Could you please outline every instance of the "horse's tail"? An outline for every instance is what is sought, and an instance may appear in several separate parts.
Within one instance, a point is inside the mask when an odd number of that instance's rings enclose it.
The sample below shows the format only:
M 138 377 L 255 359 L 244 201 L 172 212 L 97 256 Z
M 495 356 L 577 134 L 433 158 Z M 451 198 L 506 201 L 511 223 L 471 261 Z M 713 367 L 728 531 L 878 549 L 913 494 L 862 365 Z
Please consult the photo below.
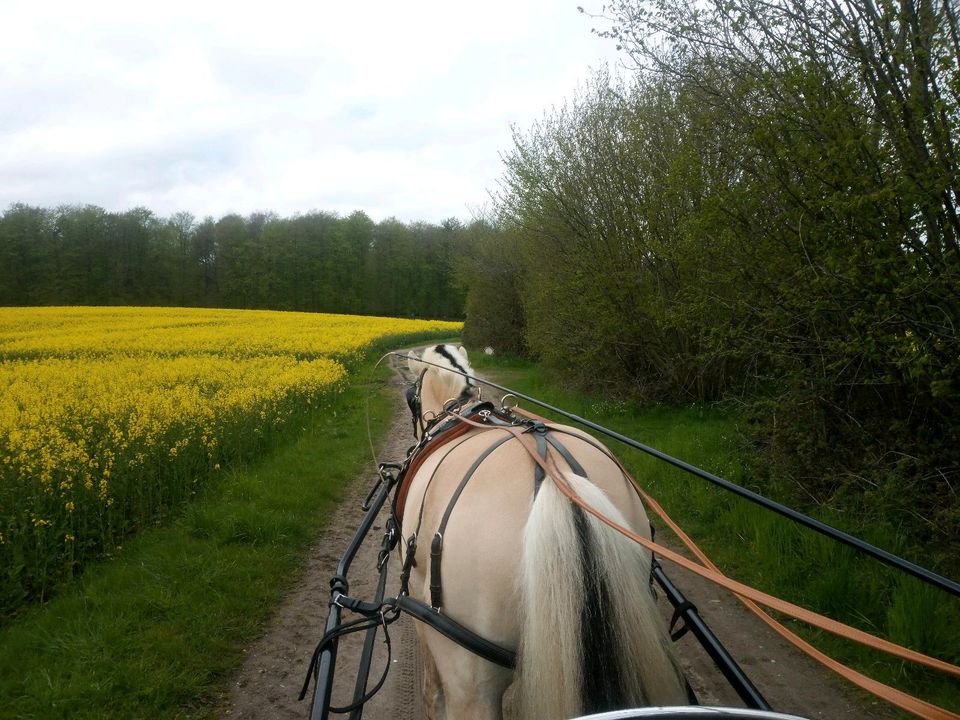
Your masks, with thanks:
M 521 718 L 569 718 L 588 713 L 628 707 L 686 704 L 685 683 L 671 650 L 669 640 L 649 586 L 649 557 L 639 546 L 603 524 L 566 498 L 547 480 L 536 497 L 525 531 L 521 567 L 523 626 L 518 661 L 519 690 L 516 696 Z M 583 478 L 569 473 L 566 478 L 575 492 L 596 510 L 622 525 L 628 524 L 604 492 Z

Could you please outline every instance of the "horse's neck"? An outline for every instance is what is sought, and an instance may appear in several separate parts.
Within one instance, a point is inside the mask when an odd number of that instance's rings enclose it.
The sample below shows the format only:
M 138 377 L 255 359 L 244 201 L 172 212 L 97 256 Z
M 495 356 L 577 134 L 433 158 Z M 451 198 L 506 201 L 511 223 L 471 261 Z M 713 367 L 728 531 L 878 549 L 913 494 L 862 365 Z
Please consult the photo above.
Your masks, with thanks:
M 424 381 L 421 393 L 422 412 L 427 418 L 434 417 L 440 414 L 446 402 L 451 398 L 441 396 L 447 394 L 444 383 L 433 377 L 428 374 Z

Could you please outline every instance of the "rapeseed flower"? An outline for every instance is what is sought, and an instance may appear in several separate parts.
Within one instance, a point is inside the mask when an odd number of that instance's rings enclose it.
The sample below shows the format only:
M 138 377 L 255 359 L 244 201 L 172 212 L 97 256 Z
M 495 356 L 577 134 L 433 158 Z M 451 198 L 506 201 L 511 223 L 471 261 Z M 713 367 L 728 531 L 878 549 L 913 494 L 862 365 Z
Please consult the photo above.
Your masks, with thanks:
M 0 587 L 0 598 L 39 595 L 64 572 L 72 572 L 85 557 L 113 550 L 124 534 L 155 519 L 161 511 L 193 495 L 197 483 L 234 456 L 249 455 L 292 422 L 319 410 L 326 395 L 336 391 L 348 377 L 348 368 L 371 344 L 392 336 L 459 331 L 457 323 L 284 312 L 164 308 L 61 308 L 0 308 L 0 566 L 19 569 L 0 578 L 0 583 L 19 583 L 20 589 Z

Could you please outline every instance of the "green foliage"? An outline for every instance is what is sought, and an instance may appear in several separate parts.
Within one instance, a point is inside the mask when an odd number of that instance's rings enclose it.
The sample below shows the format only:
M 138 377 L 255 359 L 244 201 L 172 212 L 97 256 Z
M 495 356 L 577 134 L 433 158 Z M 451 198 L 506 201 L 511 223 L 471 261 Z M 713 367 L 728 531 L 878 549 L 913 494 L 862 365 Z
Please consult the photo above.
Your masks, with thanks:
M 619 388 L 650 399 L 714 397 L 722 386 L 722 375 L 703 364 L 695 337 L 674 320 L 687 272 L 697 270 L 686 267 L 688 209 L 699 205 L 705 190 L 697 180 L 691 148 L 682 146 L 684 137 L 701 138 L 700 128 L 677 127 L 680 101 L 662 85 L 639 82 L 629 87 L 613 83 L 600 73 L 580 98 L 546 116 L 524 137 L 517 134 L 498 201 L 503 229 L 515 237 L 519 252 L 514 256 L 522 282 L 528 345 L 538 357 L 588 382 L 603 381 L 611 392 Z
M 478 347 L 493 347 L 497 353 L 523 354 L 525 350 L 524 327 L 520 282 L 517 271 L 515 243 L 510 235 L 501 231 L 486 221 L 477 220 L 467 228 L 463 249 L 456 260 L 455 281 L 466 297 L 465 312 L 467 319 L 463 341 Z
M 438 226 L 420 223 L 407 225 L 391 219 L 376 224 L 361 211 L 344 218 L 320 211 L 284 219 L 273 214 L 231 215 L 199 222 L 186 212 L 164 220 L 141 208 L 124 213 L 111 213 L 96 207 L 62 207 L 52 210 L 13 205 L 0 218 L 0 305 L 157 305 L 271 309 L 393 316 L 461 319 L 465 297 L 453 284 L 453 263 L 466 231 L 453 219 Z
M 615 82 L 601 72 L 579 96 L 515 138 L 497 200 L 497 227 L 518 251 L 505 255 L 521 285 L 526 345 L 570 380 L 612 394 L 651 401 L 727 399 L 746 413 L 773 472 L 791 480 L 798 496 L 878 516 L 893 512 L 914 540 L 956 552 L 960 529 L 960 444 L 960 221 L 956 210 L 960 193 L 960 52 L 957 17 L 951 4 L 887 0 L 868 5 L 809 0 L 692 4 L 678 0 L 625 0 L 607 5 L 609 30 L 636 65 L 631 82 Z

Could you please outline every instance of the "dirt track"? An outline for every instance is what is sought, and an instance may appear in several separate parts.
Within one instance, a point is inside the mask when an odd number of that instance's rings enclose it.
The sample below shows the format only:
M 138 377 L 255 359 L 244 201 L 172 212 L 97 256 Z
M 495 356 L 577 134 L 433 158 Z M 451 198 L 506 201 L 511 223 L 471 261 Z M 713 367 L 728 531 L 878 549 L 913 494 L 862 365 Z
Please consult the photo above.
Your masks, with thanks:
M 246 650 L 246 663 L 232 684 L 219 715 L 223 718 L 301 719 L 310 717 L 309 699 L 302 702 L 296 700 L 313 648 L 326 621 L 329 581 L 343 552 L 362 516 L 360 505 L 375 475 L 372 464 L 358 476 L 318 542 L 311 549 L 303 578 L 275 613 L 263 637 Z M 671 578 L 697 606 L 702 616 L 775 709 L 818 720 L 873 720 L 892 716 L 880 703 L 855 695 L 819 665 L 800 654 L 739 605 L 729 594 L 684 571 L 665 567 Z M 364 718 L 376 720 L 418 720 L 421 716 L 417 654 L 413 620 L 405 617 L 390 627 L 393 652 L 390 674 L 382 691 L 365 707 Z M 679 641 L 678 648 L 689 678 L 702 704 L 742 705 L 690 633 Z M 382 526 L 380 522 L 354 562 L 350 572 L 350 595 L 364 599 L 372 598 L 376 584 L 376 558 Z M 378 452 L 379 460 L 400 460 L 412 440 L 408 411 L 402 401 L 402 369 L 396 369 L 397 407 L 388 441 Z M 333 702 L 338 705 L 346 704 L 352 694 L 362 639 L 356 634 L 340 643 Z M 379 640 L 370 685 L 376 681 L 387 657 Z M 387 586 L 389 594 L 396 585 L 396 567 Z M 662 602 L 666 618 L 670 615 L 666 602 Z

